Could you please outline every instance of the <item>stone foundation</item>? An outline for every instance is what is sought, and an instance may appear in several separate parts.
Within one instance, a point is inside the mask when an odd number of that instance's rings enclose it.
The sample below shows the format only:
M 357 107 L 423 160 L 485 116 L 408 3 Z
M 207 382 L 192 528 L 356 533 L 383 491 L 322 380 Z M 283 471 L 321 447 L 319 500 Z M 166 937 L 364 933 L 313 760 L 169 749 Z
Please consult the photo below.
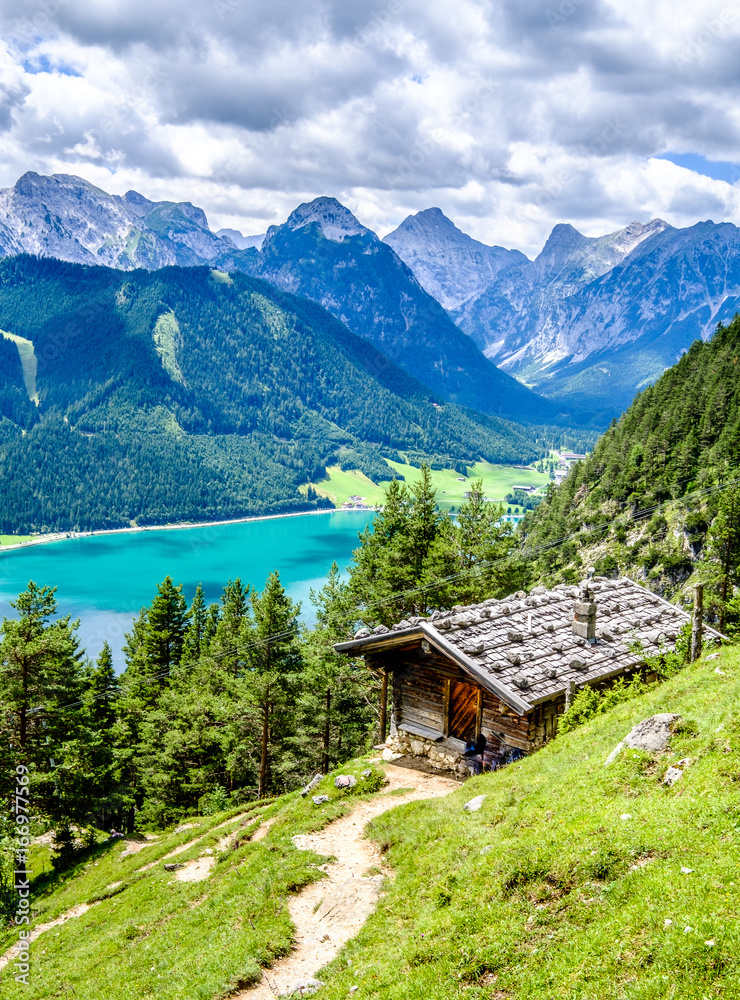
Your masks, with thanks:
M 427 758 L 432 766 L 443 771 L 450 771 L 463 775 L 468 775 L 471 770 L 461 762 L 460 754 L 450 749 L 423 737 L 402 731 L 398 731 L 386 740 L 386 748 L 383 752 L 383 759 L 392 760 L 400 756 L 411 755 Z

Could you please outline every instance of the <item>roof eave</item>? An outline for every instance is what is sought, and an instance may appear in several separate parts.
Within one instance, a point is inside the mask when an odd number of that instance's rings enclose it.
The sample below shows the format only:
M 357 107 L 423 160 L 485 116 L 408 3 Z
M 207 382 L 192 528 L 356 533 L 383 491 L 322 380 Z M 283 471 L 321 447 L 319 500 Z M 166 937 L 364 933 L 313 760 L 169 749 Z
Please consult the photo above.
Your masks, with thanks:
M 423 626 L 415 626 L 409 629 L 399 630 L 392 630 L 378 635 L 372 634 L 359 639 L 355 639 L 333 644 L 334 651 L 338 653 L 350 653 L 355 652 L 362 653 L 365 648 L 380 645 L 397 644 L 392 640 L 399 639 L 406 639 L 423 636 Z
M 404 640 L 416 638 L 425 638 L 456 663 L 480 685 L 499 698 L 520 715 L 528 714 L 534 706 L 521 698 L 507 687 L 489 676 L 472 660 L 440 634 L 433 626 L 426 622 L 412 628 L 373 635 L 336 644 L 332 646 L 336 653 L 362 654 L 382 645 L 386 648 L 402 644 Z

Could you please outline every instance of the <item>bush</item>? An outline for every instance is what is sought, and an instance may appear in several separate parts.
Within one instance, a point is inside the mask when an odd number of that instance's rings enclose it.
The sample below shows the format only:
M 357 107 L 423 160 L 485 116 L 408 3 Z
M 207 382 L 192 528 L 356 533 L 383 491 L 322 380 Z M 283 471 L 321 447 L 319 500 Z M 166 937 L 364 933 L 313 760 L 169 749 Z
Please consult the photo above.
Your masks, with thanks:
M 618 577 L 619 573 L 619 564 L 612 554 L 606 554 L 594 563 L 594 566 L 596 575 L 612 578 Z
M 629 680 L 624 677 L 619 678 L 609 687 L 599 691 L 587 685 L 578 691 L 569 708 L 560 718 L 558 725 L 558 733 L 563 734 L 571 731 L 597 715 L 609 711 L 612 707 L 643 694 L 649 687 L 638 673 Z
M 53 853 L 51 861 L 53 869 L 57 872 L 62 871 L 69 867 L 75 860 L 79 852 L 78 846 L 69 823 L 64 823 L 55 830 L 53 841 Z
M 205 816 L 214 814 L 226 810 L 232 804 L 226 791 L 222 786 L 217 786 L 209 792 L 201 796 L 198 801 L 198 808 L 200 813 Z

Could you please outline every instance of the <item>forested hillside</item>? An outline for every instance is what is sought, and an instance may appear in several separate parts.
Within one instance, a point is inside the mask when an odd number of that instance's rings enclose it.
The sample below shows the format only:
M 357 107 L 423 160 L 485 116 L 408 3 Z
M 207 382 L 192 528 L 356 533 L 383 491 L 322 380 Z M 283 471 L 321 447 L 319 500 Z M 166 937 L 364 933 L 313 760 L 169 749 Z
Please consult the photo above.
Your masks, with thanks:
M 0 531 L 72 530 L 191 519 L 204 520 L 312 508 L 323 501 L 302 497 L 297 485 L 321 478 L 328 463 L 340 462 L 360 469 L 376 481 L 394 475 L 382 457 L 396 458 L 402 452 L 417 464 L 424 458 L 449 466 L 481 457 L 491 461 L 530 461 L 543 452 L 531 433 L 518 426 L 446 403 L 319 307 L 255 279 L 193 267 L 127 272 L 20 256 L 0 262 L 0 329 L 32 342 L 37 362 L 38 408 L 28 397 L 16 344 L 0 338 L 0 467 L 4 487 L 0 504 Z
M 719 327 L 711 342 L 695 341 L 680 361 L 637 398 L 621 419 L 604 434 L 587 460 L 579 464 L 524 523 L 527 548 L 535 549 L 536 572 L 546 580 L 579 579 L 588 565 L 607 575 L 627 573 L 667 596 L 688 595 L 689 584 L 698 579 L 710 584 L 711 607 L 721 622 L 733 616 L 725 606 L 732 598 L 740 555 L 740 492 L 736 481 L 740 473 L 740 388 L 737 363 L 740 356 L 740 317 L 736 317 L 727 327 Z

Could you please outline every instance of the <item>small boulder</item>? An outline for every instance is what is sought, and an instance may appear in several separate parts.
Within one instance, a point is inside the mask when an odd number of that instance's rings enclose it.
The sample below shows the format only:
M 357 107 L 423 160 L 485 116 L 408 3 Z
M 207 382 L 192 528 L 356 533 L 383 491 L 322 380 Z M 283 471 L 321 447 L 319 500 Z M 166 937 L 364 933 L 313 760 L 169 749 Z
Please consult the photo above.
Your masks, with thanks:
M 672 731 L 681 716 L 673 713 L 661 713 L 653 716 L 643 721 L 633 728 L 624 739 L 624 743 L 628 748 L 650 751 L 662 751 L 666 748 Z
M 286 992 L 282 995 L 286 997 L 298 997 L 309 996 L 315 993 L 325 984 L 322 981 L 312 977 L 299 980 Z
M 302 789 L 301 793 L 301 797 L 305 797 L 320 783 L 323 778 L 323 774 L 318 774 Z
M 387 748 L 382 751 L 382 760 L 386 762 L 392 762 L 404 756 L 400 753 L 398 753 L 387 747 Z
M 662 784 L 670 787 L 683 776 L 683 770 L 674 766 L 669 767 L 664 776 Z
M 586 663 L 579 657 L 573 657 L 569 662 L 570 669 L 575 670 L 582 671 L 587 669 Z
M 486 796 L 482 794 L 468 801 L 464 806 L 464 810 L 471 812 L 477 811 L 481 808 Z
M 336 789 L 347 789 L 355 787 L 357 783 L 357 781 L 355 777 L 351 775 L 340 775 L 335 778 L 334 782 Z
M 361 628 L 354 633 L 354 639 L 363 639 L 369 637 L 371 634 L 370 630 L 366 628 Z
M 319 795 L 314 797 L 313 795 L 312 800 L 315 805 L 320 805 L 324 803 L 329 801 L 329 795 Z
M 650 752 L 659 752 L 665 749 L 676 722 L 682 717 L 678 714 L 661 713 L 644 720 L 632 729 L 628 735 L 617 745 L 607 758 L 605 765 L 611 764 L 616 758 L 624 747 L 643 750 Z

